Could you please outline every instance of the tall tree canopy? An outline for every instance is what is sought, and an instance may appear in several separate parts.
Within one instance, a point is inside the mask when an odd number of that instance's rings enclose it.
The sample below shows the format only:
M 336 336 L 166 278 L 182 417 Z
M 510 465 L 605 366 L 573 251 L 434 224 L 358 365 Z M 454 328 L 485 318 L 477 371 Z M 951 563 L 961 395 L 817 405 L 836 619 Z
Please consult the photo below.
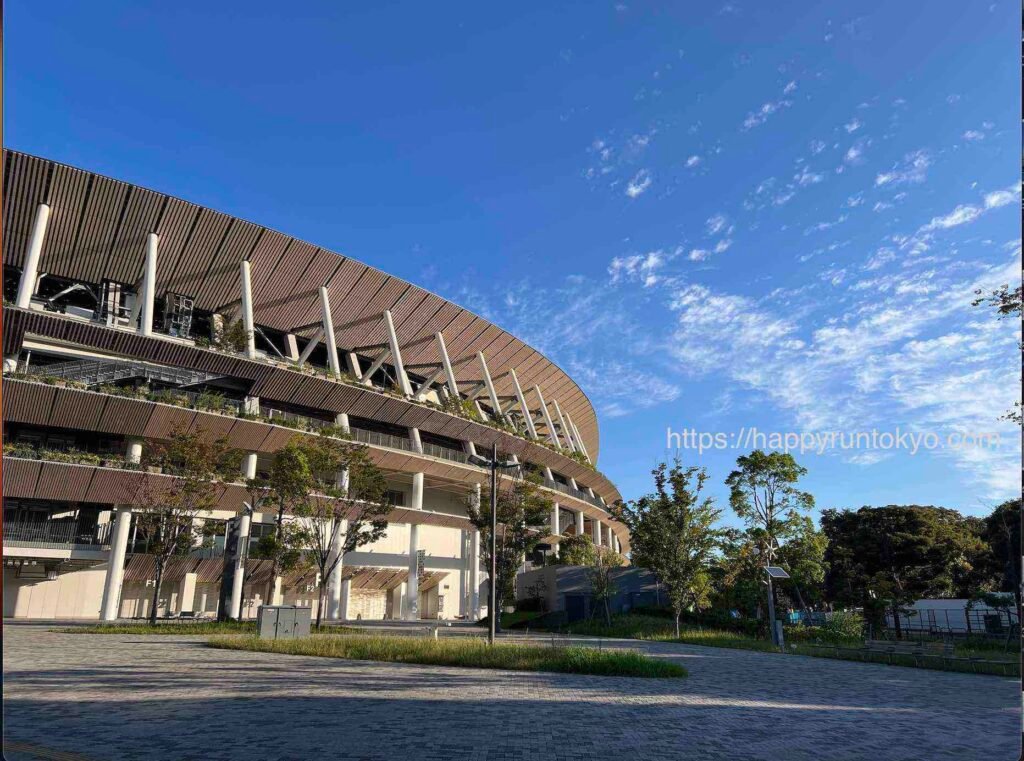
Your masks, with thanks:
M 713 526 L 722 511 L 715 506 L 711 497 L 701 496 L 707 472 L 696 467 L 685 468 L 677 460 L 670 469 L 664 462 L 653 470 L 655 491 L 637 500 L 612 506 L 612 514 L 629 529 L 631 540 L 631 558 L 633 563 L 651 570 L 665 587 L 675 616 L 676 636 L 679 636 L 679 620 L 682 613 L 690 607 L 701 607 L 707 604 L 710 588 L 710 564 L 722 532 Z
M 855 511 L 823 510 L 821 528 L 829 540 L 824 559 L 827 565 L 826 592 L 833 601 L 862 607 L 880 625 L 883 611 L 886 607 L 894 614 L 897 636 L 901 635 L 898 613 L 903 606 L 924 597 L 971 597 L 977 560 L 984 555 L 985 547 L 976 530 L 977 525 L 954 510 L 929 506 L 889 506 L 875 508 L 865 507 Z

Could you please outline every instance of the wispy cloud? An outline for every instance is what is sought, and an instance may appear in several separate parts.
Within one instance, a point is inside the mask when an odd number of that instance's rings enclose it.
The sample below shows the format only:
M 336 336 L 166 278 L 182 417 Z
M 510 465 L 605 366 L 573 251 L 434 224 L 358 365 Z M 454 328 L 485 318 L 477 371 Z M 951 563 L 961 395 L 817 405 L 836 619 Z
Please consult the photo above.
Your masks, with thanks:
M 932 162 L 926 150 L 920 149 L 907 154 L 887 172 L 880 173 L 876 176 L 875 185 L 878 186 L 898 184 L 911 184 L 925 182 L 927 171 Z
M 628 197 L 636 199 L 645 192 L 652 185 L 652 178 L 649 170 L 641 169 L 634 176 L 628 184 L 625 192 Z

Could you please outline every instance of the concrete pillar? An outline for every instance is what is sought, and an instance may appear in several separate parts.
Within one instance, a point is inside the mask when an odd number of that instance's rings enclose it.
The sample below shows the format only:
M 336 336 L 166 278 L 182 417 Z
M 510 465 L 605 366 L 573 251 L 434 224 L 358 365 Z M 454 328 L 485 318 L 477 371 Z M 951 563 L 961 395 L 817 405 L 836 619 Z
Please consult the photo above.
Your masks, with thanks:
M 404 619 L 404 612 L 403 608 L 406 594 L 406 583 L 404 582 L 391 590 L 392 600 L 392 619 L 396 620 L 400 620 Z
M 406 584 L 404 615 L 405 620 L 419 620 L 419 610 L 418 599 L 419 595 L 418 576 L 418 524 L 410 524 L 408 578 Z
M 599 547 L 602 546 L 602 527 L 600 521 L 594 518 L 592 522 L 593 530 L 593 541 L 595 545 Z
M 342 520 L 337 523 L 332 540 L 327 562 L 328 568 L 327 599 L 327 619 L 336 620 L 343 617 L 341 614 L 343 561 L 342 553 L 347 521 Z
M 384 310 L 384 319 L 387 331 L 389 346 L 397 380 L 401 391 L 404 396 L 408 397 L 412 396 L 412 388 L 405 370 L 397 335 L 390 311 Z
M 488 368 L 483 352 L 477 352 L 477 356 L 482 373 L 485 386 L 494 415 L 496 418 L 501 416 L 501 405 Z
M 247 335 L 245 355 L 250 358 L 255 358 L 256 354 L 255 345 L 255 331 L 251 279 L 251 266 L 249 261 L 245 260 L 240 263 L 241 287 L 241 304 L 243 325 Z
M 146 241 L 146 254 L 140 298 L 140 323 L 138 329 L 138 333 L 143 336 L 148 336 L 152 335 L 156 286 L 157 258 L 159 237 L 154 233 L 148 233 Z
M 350 619 L 349 608 L 349 604 L 351 596 L 351 578 L 345 578 L 341 583 L 341 591 L 340 604 L 337 618 L 342 621 L 346 621 Z
M 10 373 L 17 372 L 18 368 L 18 357 L 15 355 L 3 357 L 3 373 Z
M 546 480 L 551 481 L 555 481 L 553 472 L 550 467 L 545 466 L 543 470 L 544 470 L 544 476 Z
M 244 566 L 243 555 L 240 551 L 237 559 L 229 602 L 229 618 L 236 620 L 240 618 L 243 594 L 244 574 Z M 240 544 L 247 542 L 250 534 L 251 519 L 249 514 L 243 512 L 239 517 L 240 524 L 239 529 L 239 540 Z
M 335 418 L 335 424 L 340 427 L 348 433 L 350 429 L 349 417 L 347 413 L 338 413 Z
M 297 345 L 297 340 L 295 335 L 291 333 L 287 333 L 285 336 L 285 353 L 287 358 L 293 362 L 297 362 L 299 358 L 299 353 Z
M 552 536 L 560 537 L 562 532 L 561 530 L 560 517 L 561 507 L 556 501 L 553 506 L 550 521 L 550 532 Z M 557 540 L 554 545 L 554 553 L 555 557 L 558 557 L 560 552 L 560 544 Z
M 101 620 L 108 621 L 115 621 L 119 615 L 121 592 L 126 554 L 132 513 L 126 506 L 118 509 L 115 521 L 111 531 L 111 548 L 108 560 L 108 567 L 104 587 L 101 606 Z
M 282 584 L 283 580 L 281 576 L 275 576 L 270 603 L 272 605 L 280 605 L 283 601 L 283 597 Z
M 551 442 L 555 445 L 556 449 L 561 449 L 561 448 L 555 427 L 541 390 L 539 386 L 534 386 L 533 390 L 538 399 L 543 419 L 548 430 L 548 436 Z
M 247 396 L 244 397 L 243 405 L 243 409 L 245 413 L 258 416 L 260 413 L 260 397 L 256 396 Z
M 337 378 L 341 373 L 334 328 L 332 320 L 331 309 L 327 288 L 322 286 L 319 290 L 320 298 L 325 347 L 326 347 L 328 358 L 328 366 L 331 373 Z
M 413 443 L 414 451 L 423 454 L 423 447 L 419 429 L 414 427 L 409 428 L 410 437 Z
M 513 385 L 514 392 L 524 418 L 529 436 L 533 439 L 537 439 L 538 437 L 533 419 L 532 414 L 528 406 L 517 376 L 514 369 L 510 369 L 509 372 Z
M 50 214 L 50 206 L 46 204 L 40 204 L 37 209 L 20 280 L 15 303 L 17 307 L 26 308 L 30 306 L 31 298 L 35 291 L 38 275 L 38 268 Z
M 335 474 L 336 486 L 343 494 L 347 496 L 350 483 L 350 474 L 348 468 L 339 471 Z
M 575 511 L 575 526 L 577 535 L 584 535 L 584 513 L 581 511 Z
M 186 611 L 194 611 L 195 594 L 198 575 L 195 573 L 186 573 L 179 584 L 178 597 L 178 613 Z
M 555 410 L 557 420 L 563 437 L 568 445 L 570 452 L 576 452 L 577 450 L 573 439 L 566 424 L 561 410 L 557 400 L 553 398 L 552 403 Z
M 413 473 L 411 500 L 410 507 L 415 510 L 423 510 L 424 486 L 424 473 Z
M 127 462 L 137 464 L 141 463 L 143 451 L 143 440 L 138 438 L 131 438 L 127 439 L 126 458 Z
M 248 452 L 243 455 L 242 464 L 242 473 L 245 478 L 250 479 L 255 479 L 257 472 L 257 452 Z
M 469 568 L 469 604 L 471 620 L 475 621 L 480 619 L 480 599 L 479 595 L 480 581 L 480 544 L 481 536 L 479 531 L 473 530 L 470 537 Z

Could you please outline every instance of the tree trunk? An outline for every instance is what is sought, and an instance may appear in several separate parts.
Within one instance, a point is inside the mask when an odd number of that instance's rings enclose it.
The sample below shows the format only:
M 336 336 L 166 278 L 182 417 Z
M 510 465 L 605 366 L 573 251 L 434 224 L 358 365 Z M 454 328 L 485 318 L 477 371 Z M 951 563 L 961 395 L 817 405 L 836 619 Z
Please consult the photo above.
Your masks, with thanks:
M 605 598 L 604 603 L 605 617 L 607 626 L 611 627 L 611 615 L 609 602 L 607 598 Z
M 165 560 L 161 557 L 157 557 L 156 561 L 155 584 L 150 613 L 149 618 L 149 622 L 152 627 L 156 625 L 159 600 L 159 595 L 161 587 L 163 570 Z
M 318 588 L 318 603 L 315 627 L 319 632 L 321 626 L 322 614 L 326 600 L 326 585 L 322 580 Z
M 273 594 L 277 577 L 280 571 L 280 557 L 283 533 L 284 502 L 279 500 L 276 522 L 276 529 L 275 533 L 276 543 L 275 551 L 272 560 L 271 572 L 267 587 L 266 602 L 265 604 L 270 605 L 274 604 Z
M 680 626 L 680 620 L 681 612 L 678 610 L 676 610 L 674 619 L 675 631 L 675 636 L 677 639 L 681 637 Z
M 891 608 L 894 619 L 894 623 L 896 638 L 898 640 L 902 640 L 903 638 L 898 604 L 894 603 Z

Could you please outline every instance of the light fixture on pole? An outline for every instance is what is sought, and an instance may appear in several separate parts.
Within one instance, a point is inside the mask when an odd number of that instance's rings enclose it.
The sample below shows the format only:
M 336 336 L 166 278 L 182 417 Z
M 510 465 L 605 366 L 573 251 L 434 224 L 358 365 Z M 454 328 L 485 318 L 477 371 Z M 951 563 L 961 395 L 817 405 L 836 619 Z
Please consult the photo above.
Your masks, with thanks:
M 501 612 L 496 611 L 497 573 L 497 474 L 499 469 L 507 469 L 519 467 L 519 463 L 514 461 L 499 461 L 497 455 L 497 443 L 492 445 L 491 459 L 489 460 L 474 454 L 469 457 L 468 461 L 473 464 L 490 470 L 490 505 L 491 527 L 490 545 L 489 600 L 489 619 L 488 642 L 491 646 L 495 643 L 497 615 Z

